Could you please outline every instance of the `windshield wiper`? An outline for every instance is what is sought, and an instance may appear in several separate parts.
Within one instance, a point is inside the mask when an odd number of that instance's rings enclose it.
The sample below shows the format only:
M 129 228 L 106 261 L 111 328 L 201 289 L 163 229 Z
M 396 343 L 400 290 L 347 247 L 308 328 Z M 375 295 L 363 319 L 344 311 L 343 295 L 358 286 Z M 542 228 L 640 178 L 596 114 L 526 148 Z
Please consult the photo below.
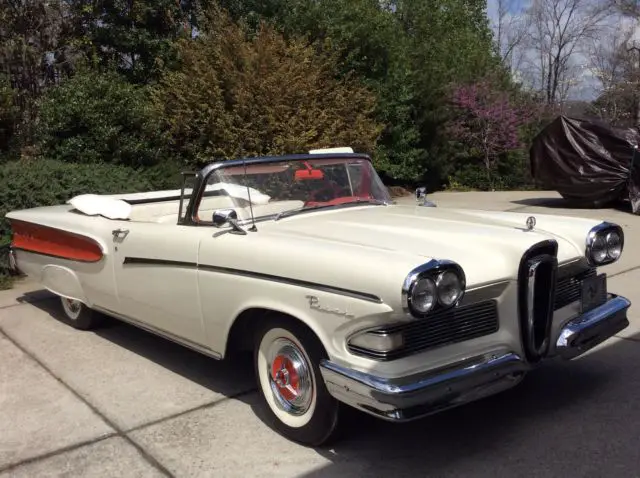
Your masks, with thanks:
M 357 199 L 359 200 L 350 201 L 345 203 L 339 204 L 324 205 L 308 207 L 302 207 L 302 208 L 285 211 L 279 213 L 274 217 L 274 221 L 278 220 L 285 217 L 289 217 L 297 214 L 306 212 L 324 209 L 337 208 L 347 207 L 357 205 L 367 204 L 378 205 L 389 205 L 390 203 L 383 201 L 375 199 Z

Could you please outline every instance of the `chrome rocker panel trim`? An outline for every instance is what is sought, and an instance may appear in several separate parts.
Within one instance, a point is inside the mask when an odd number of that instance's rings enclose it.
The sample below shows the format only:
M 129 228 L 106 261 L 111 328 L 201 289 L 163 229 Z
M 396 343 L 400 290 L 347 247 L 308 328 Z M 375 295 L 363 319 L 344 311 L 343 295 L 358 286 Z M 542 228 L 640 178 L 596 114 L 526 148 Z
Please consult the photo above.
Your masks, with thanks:
M 621 296 L 610 295 L 612 298 L 605 303 L 567 322 L 562 329 L 556 342 L 556 353 L 563 358 L 569 360 L 582 354 L 624 329 L 628 326 L 627 311 L 631 304 L 629 300 Z
M 403 377 L 399 379 L 386 379 L 344 367 L 326 360 L 321 361 L 320 369 L 330 394 L 339 400 L 365 412 L 390 421 L 406 421 L 432 414 L 488 396 L 510 388 L 520 382 L 529 367 L 521 357 L 513 352 L 480 356 L 464 362 L 456 366 L 411 377 Z

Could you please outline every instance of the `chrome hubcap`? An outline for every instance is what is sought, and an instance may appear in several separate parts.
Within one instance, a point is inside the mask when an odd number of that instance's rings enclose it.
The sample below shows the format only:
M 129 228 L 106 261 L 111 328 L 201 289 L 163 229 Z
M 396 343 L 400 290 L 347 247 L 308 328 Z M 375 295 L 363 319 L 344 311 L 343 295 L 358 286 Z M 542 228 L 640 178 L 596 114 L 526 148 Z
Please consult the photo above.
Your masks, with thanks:
M 68 317 L 75 320 L 80 315 L 82 304 L 80 301 L 75 300 L 67 298 L 62 298 L 62 304 Z
M 279 338 L 270 345 L 267 356 L 268 374 L 271 389 L 278 407 L 292 415 L 302 415 L 308 410 L 311 404 L 313 395 L 313 383 L 310 368 L 301 350 L 290 340 L 283 338 Z

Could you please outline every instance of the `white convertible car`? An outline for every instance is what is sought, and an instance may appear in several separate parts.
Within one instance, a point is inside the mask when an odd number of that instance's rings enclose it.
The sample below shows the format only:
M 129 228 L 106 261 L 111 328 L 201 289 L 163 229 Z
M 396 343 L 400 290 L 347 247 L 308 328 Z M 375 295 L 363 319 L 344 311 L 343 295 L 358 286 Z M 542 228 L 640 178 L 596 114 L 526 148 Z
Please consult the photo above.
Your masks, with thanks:
M 11 263 L 60 297 L 67 323 L 82 330 L 94 327 L 104 315 L 118 318 L 220 360 L 237 351 L 253 351 L 258 386 L 272 426 L 286 437 L 307 445 L 320 445 L 334 435 L 343 403 L 392 422 L 414 419 L 514 387 L 538 363 L 556 357 L 572 359 L 628 326 L 627 311 L 631 302 L 607 291 L 605 275 L 596 270 L 620 258 L 624 241 L 622 228 L 614 224 L 578 218 L 394 204 L 367 156 L 338 150 L 280 157 L 254 158 L 212 163 L 196 173 L 185 174 L 182 190 L 111 196 L 85 195 L 72 198 L 67 204 L 9 212 L 13 233 Z

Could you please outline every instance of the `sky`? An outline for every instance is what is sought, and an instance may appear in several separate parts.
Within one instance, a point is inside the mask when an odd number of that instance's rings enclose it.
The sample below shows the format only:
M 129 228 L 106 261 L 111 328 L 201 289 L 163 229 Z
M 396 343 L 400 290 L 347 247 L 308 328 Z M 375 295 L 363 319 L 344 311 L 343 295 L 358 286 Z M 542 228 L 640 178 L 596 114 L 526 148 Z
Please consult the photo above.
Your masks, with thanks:
M 570 99 L 581 100 L 592 100 L 596 98 L 600 90 L 600 83 L 594 76 L 590 68 L 587 67 L 582 69 L 578 84 L 574 87 L 570 95 Z M 632 20 L 614 14 L 607 22 L 610 33 L 623 28 L 632 26 Z M 530 4 L 532 0 L 508 0 L 509 12 L 513 15 L 517 15 L 526 9 Z M 498 0 L 487 0 L 487 13 L 493 27 L 497 24 L 498 12 Z M 587 65 L 589 62 L 587 56 L 579 54 L 576 59 L 579 63 Z M 640 28 L 636 28 L 635 40 L 640 41 Z

